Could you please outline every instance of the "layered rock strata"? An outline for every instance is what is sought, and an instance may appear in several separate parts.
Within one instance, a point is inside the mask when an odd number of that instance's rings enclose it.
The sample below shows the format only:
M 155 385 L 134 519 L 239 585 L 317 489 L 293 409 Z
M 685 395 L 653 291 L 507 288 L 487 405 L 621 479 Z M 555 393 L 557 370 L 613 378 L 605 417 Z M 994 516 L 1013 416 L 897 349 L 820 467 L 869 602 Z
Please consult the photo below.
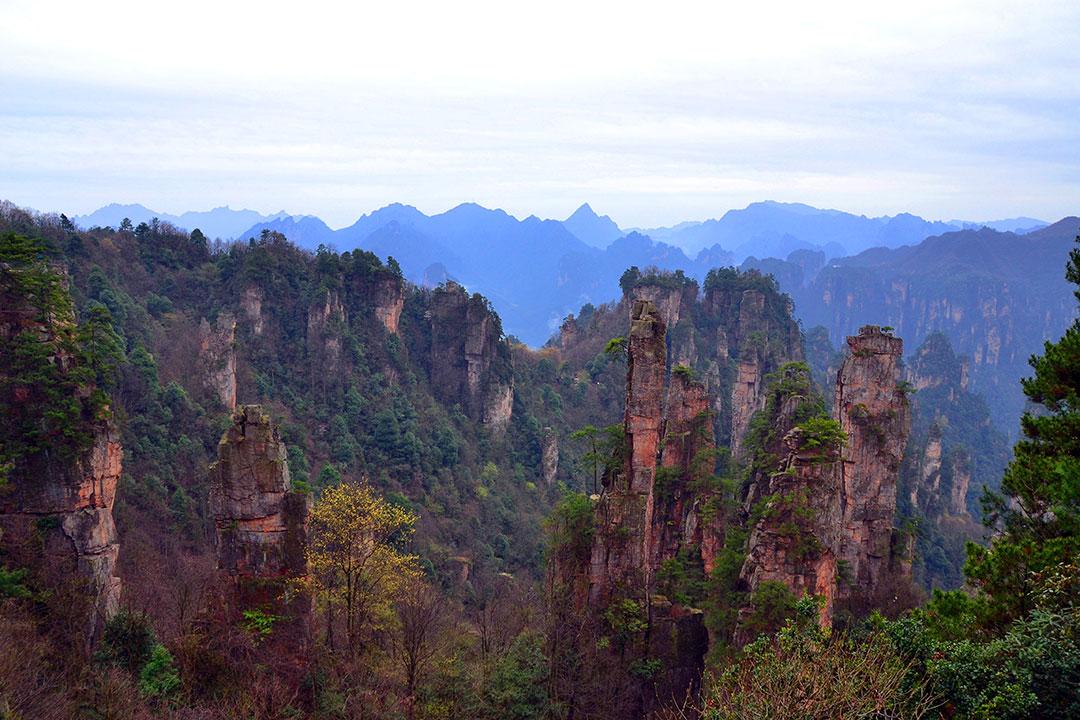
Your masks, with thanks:
M 238 407 L 232 416 L 233 424 L 220 440 L 218 460 L 212 468 L 209 506 L 214 523 L 217 566 L 225 581 L 226 603 L 232 612 L 239 614 L 246 610 L 258 610 L 280 617 L 298 637 L 283 645 L 291 654 L 304 650 L 309 633 L 310 600 L 300 594 L 290 596 L 285 593 L 289 579 L 304 576 L 307 570 L 305 555 L 310 496 L 292 489 L 288 468 L 286 447 L 266 410 L 256 404 Z
M 123 454 L 118 432 L 110 422 L 102 422 L 95 425 L 91 446 L 71 464 L 35 462 L 0 494 L 0 541 L 20 558 L 27 550 L 33 555 L 23 558 L 26 562 L 42 566 L 45 576 L 80 583 L 79 594 L 88 598 L 88 613 L 81 634 L 89 647 L 95 643 L 105 622 L 118 610 L 122 585 L 116 571 L 120 547 L 113 518 L 113 508 L 122 465 Z

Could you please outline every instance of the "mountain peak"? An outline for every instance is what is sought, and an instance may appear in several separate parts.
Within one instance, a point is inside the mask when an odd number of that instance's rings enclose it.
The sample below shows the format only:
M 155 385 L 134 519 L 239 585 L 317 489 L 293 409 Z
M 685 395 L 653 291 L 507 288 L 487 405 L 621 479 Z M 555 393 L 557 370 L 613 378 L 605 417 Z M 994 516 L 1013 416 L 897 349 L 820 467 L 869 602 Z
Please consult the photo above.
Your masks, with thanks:
M 601 216 L 596 213 L 586 201 L 572 215 L 562 222 L 563 226 L 572 234 L 587 245 L 603 249 L 624 234 L 612 219 L 605 215 Z

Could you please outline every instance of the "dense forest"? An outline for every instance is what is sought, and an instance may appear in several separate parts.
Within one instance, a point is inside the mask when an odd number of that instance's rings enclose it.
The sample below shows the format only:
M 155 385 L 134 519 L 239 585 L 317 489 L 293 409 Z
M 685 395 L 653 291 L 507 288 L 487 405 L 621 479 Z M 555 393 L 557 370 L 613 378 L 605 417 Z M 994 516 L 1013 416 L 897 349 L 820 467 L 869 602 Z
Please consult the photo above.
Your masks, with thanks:
M 1080 716 L 1080 637 L 1077 512 L 1080 501 L 1080 320 L 1032 359 L 1021 439 L 1011 452 L 945 335 L 931 334 L 904 359 L 903 340 L 891 327 L 865 326 L 838 352 L 820 327 L 803 332 L 775 278 L 757 271 L 715 267 L 701 283 L 681 273 L 631 268 L 621 276 L 622 299 L 568 316 L 554 339 L 535 351 L 507 334 L 488 300 L 451 281 L 427 289 L 406 281 L 397 262 L 366 251 L 301 250 L 273 231 L 227 245 L 158 221 L 81 230 L 65 217 L 29 213 L 4 203 L 0 218 L 0 718 L 1037 718 Z M 1080 250 L 1073 250 L 1065 273 L 1080 299 Z

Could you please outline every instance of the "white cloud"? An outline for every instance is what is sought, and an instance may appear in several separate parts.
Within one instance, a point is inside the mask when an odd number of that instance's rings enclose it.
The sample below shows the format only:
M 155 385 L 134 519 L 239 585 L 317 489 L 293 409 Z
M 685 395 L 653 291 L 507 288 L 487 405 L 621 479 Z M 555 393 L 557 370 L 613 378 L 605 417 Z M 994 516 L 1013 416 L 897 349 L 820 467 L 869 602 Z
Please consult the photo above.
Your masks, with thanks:
M 1051 219 L 1076 210 L 1080 186 L 1080 63 L 1080 6 L 1071 0 L 1019 5 L 1004 2 L 810 3 L 458 2 L 332 3 L 190 2 L 181 6 L 142 2 L 58 3 L 8 0 L 0 37 L 0 196 L 37 207 L 82 212 L 111 201 L 138 201 L 165 212 L 229 204 L 316 214 L 338 226 L 383 203 L 401 200 L 435 212 L 469 199 L 516 213 L 563 217 L 585 199 L 625 225 L 651 225 L 710 216 L 760 198 L 798 200 L 872 214 L 907 210 L 938 217 L 1034 214 Z

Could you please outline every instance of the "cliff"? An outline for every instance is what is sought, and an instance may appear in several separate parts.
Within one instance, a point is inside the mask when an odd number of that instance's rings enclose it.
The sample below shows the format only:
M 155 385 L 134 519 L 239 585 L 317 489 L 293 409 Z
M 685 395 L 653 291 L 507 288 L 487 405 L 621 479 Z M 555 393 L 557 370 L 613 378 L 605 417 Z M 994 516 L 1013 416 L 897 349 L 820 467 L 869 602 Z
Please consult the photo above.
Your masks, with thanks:
M 305 571 L 304 548 L 309 496 L 293 491 L 288 470 L 286 447 L 266 410 L 256 404 L 238 407 L 232 418 L 233 424 L 224 434 L 218 447 L 218 460 L 212 468 L 209 506 L 215 529 L 215 545 L 219 569 L 232 576 L 242 578 L 275 578 L 299 575 Z
M 339 295 L 335 290 L 326 289 L 320 301 L 309 306 L 307 318 L 306 343 L 316 384 L 324 377 L 338 375 L 344 372 L 344 366 L 342 354 L 342 338 L 348 328 L 348 315 Z
M 650 301 L 638 300 L 633 305 L 627 347 L 626 401 L 624 415 L 624 461 L 619 472 L 604 477 L 604 490 L 596 510 L 598 529 L 592 551 L 589 573 L 589 597 L 592 604 L 603 604 L 617 591 L 647 598 L 651 568 L 646 561 L 652 545 L 652 529 L 653 491 L 660 448 L 664 384 L 666 326 Z
M 768 583 L 780 583 L 796 598 L 806 593 L 822 597 L 821 624 L 830 625 L 837 591 L 837 564 L 836 551 L 840 538 L 841 494 L 840 429 L 825 416 L 825 404 L 812 387 L 809 369 L 802 363 L 791 363 L 767 378 L 768 394 L 765 408 L 756 418 L 746 440 L 750 450 L 751 480 L 746 500 L 750 529 L 747 552 L 740 574 L 740 582 L 749 592 L 748 603 L 740 609 L 735 639 L 738 645 L 753 639 L 756 633 L 770 628 L 758 616 L 763 609 L 757 593 Z
M 875 326 L 866 326 L 847 341 L 850 351 L 837 376 L 834 413 L 847 437 L 842 456 L 841 513 L 841 540 L 836 552 L 838 562 L 845 563 L 845 577 L 850 579 L 841 590 L 842 595 L 853 591 L 872 597 L 892 574 L 910 574 L 910 554 L 895 529 L 898 476 L 911 423 L 906 390 L 901 384 L 902 340 Z
M 92 445 L 70 463 L 52 463 L 42 459 L 33 460 L 14 474 L 14 479 L 0 495 L 0 537 L 6 555 L 20 565 L 37 568 L 43 581 L 53 586 L 59 597 L 67 597 L 84 626 L 76 631 L 90 647 L 97 641 L 104 623 L 119 607 L 122 584 L 116 572 L 120 548 L 113 516 L 113 511 L 123 454 L 116 428 L 110 422 L 100 422 L 93 429 Z M 74 596 L 65 594 L 74 589 Z
M 214 525 L 214 547 L 226 607 L 233 616 L 239 617 L 246 611 L 256 610 L 276 617 L 272 643 L 286 656 L 298 656 L 304 654 L 310 632 L 310 599 L 303 593 L 287 593 L 289 580 L 306 575 L 307 518 L 311 500 L 307 493 L 294 491 L 290 479 L 285 445 L 267 411 L 259 405 L 243 405 L 234 412 L 231 426 L 222 437 L 218 449 L 218 461 L 211 467 L 209 509 Z
M 753 447 L 751 484 L 746 501 L 752 526 L 740 578 L 750 593 L 748 604 L 742 608 L 735 642 L 743 644 L 763 629 L 771 598 L 758 596 L 768 582 L 781 585 L 795 598 L 807 593 L 822 597 L 821 623 L 829 626 L 840 602 L 856 611 L 902 601 L 911 571 L 911 549 L 908 539 L 898 529 L 897 497 L 900 469 L 910 427 L 906 389 L 901 383 L 902 340 L 869 325 L 848 340 L 850 351 L 837 374 L 832 419 L 826 415 L 824 402 L 814 394 L 807 365 L 792 364 L 770 379 L 770 395 L 764 412 L 755 418 L 748 441 Z
M 464 288 L 453 282 L 432 292 L 430 299 L 431 352 L 429 365 L 433 392 L 438 399 L 448 405 L 460 404 L 469 417 L 489 427 L 498 434 L 504 431 L 509 423 L 513 405 L 513 382 L 509 346 L 503 335 L 499 319 L 485 299 L 478 295 L 470 296 Z
M 659 659 L 662 669 L 643 688 L 635 712 L 644 715 L 652 709 L 698 691 L 708 641 L 701 611 L 660 593 L 663 579 L 674 564 L 688 556 L 700 563 L 701 532 L 694 482 L 711 473 L 714 460 L 708 397 L 702 384 L 691 379 L 688 367 L 673 374 L 668 399 L 668 416 L 664 417 L 666 345 L 666 325 L 660 312 L 650 300 L 638 299 L 633 302 L 627 344 L 627 365 L 623 447 L 617 451 L 623 458 L 621 469 L 604 477 L 604 489 L 594 508 L 595 527 L 588 569 L 588 608 L 599 616 L 609 607 L 624 613 L 627 602 L 638 603 L 648 622 L 638 649 L 646 657 Z
M 119 607 L 121 580 L 115 574 L 120 547 L 112 514 L 122 467 L 123 451 L 106 395 L 95 384 L 95 375 L 86 362 L 106 363 L 106 356 L 76 325 L 65 273 L 42 262 L 36 253 L 30 258 L 7 257 L 0 264 L 0 411 L 5 419 L 0 427 L 0 557 L 6 567 L 31 569 L 42 593 L 38 601 L 76 625 L 71 634 L 83 641 L 83 651 L 94 645 L 105 622 Z M 112 328 L 95 327 L 99 342 Z
M 929 336 L 909 358 L 906 367 L 907 383 L 917 390 L 912 397 L 912 429 L 901 472 L 901 512 L 918 520 L 923 530 L 917 538 L 915 576 L 926 587 L 958 587 L 963 581 L 962 570 L 966 557 L 965 542 L 983 538 L 983 529 L 978 520 L 978 500 L 984 487 L 998 488 L 1010 455 L 1008 439 L 994 427 L 986 401 L 968 388 L 967 358 L 955 354 L 948 339 L 939 332 Z
M 235 317 L 230 313 L 221 313 L 212 325 L 205 317 L 199 325 L 199 358 L 204 388 L 223 406 L 230 411 L 236 406 L 237 390 L 235 337 L 236 323 Z
M 387 276 L 379 279 L 375 284 L 373 295 L 374 315 L 389 333 L 398 335 L 400 318 L 404 305 L 404 282 L 399 276 Z

